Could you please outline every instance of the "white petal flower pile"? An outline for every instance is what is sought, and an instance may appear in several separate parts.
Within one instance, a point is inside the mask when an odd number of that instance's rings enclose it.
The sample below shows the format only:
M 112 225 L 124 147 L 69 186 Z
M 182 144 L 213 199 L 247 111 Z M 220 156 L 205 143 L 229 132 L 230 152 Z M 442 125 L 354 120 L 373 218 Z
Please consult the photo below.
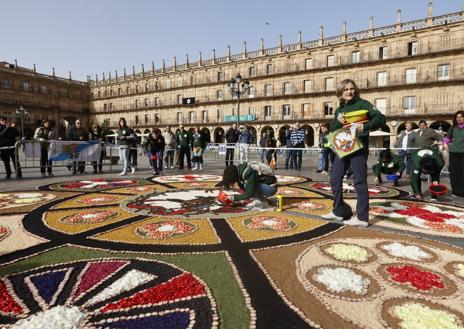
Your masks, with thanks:
M 78 307 L 74 306 L 72 307 L 58 306 L 51 309 L 41 312 L 35 314 L 26 319 L 18 321 L 11 329 L 73 329 L 79 328 L 86 316 Z
M 324 284 L 328 290 L 338 293 L 349 292 L 353 292 L 359 295 L 363 295 L 367 293 L 367 289 L 371 281 L 367 278 L 363 278 L 362 276 L 347 268 L 321 268 L 313 275 L 313 279 L 320 283 Z
M 428 259 L 432 257 L 432 256 L 419 247 L 415 246 L 409 246 L 401 243 L 395 242 L 382 246 L 382 250 L 383 249 L 389 252 L 389 254 L 396 257 L 409 259 L 414 260 L 419 260 Z

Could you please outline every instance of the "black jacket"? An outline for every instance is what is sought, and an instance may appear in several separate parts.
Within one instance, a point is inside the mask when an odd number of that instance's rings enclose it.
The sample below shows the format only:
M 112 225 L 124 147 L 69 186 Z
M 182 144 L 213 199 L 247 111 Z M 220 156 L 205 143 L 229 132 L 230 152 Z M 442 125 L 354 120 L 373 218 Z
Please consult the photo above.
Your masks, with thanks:
M 234 144 L 238 142 L 239 134 L 239 130 L 237 129 L 233 129 L 231 126 L 226 133 L 225 137 L 227 143 L 232 143 Z
M 145 147 L 146 151 L 150 153 L 155 153 L 164 150 L 166 143 L 165 145 L 165 140 L 163 136 L 161 134 L 156 137 L 155 137 L 151 134 L 149 134 L 145 143 Z

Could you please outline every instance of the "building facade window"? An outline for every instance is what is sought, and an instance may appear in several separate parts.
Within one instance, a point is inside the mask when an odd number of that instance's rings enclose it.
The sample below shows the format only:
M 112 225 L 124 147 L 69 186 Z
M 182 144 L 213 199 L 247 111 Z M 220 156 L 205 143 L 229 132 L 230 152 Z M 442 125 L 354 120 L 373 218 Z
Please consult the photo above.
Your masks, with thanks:
M 443 64 L 437 66 L 437 76 L 438 80 L 446 80 L 450 79 L 450 64 Z
M 306 70 L 314 68 L 313 67 L 313 58 L 308 58 L 306 59 L 305 60 L 305 68 Z
M 8 79 L 3 79 L 2 82 L 2 88 L 7 89 L 11 89 L 12 87 L 12 81 Z
M 121 96 L 121 88 L 118 88 L 118 93 L 117 91 L 118 96 Z
M 39 89 L 40 93 L 44 94 L 48 94 L 48 86 L 44 85 L 41 85 Z
M 411 111 L 415 111 L 416 109 L 416 97 L 414 96 L 407 96 L 403 98 L 403 109 L 406 111 L 404 112 Z
M 359 63 L 360 61 L 360 51 L 353 51 L 351 54 L 351 63 Z
M 147 114 L 145 114 L 144 119 L 144 123 L 147 124 L 149 123 L 149 115 Z
M 248 97 L 250 98 L 254 98 L 256 94 L 256 87 L 254 86 L 250 86 L 249 88 Z
M 204 110 L 202 112 L 202 121 L 203 123 L 207 123 L 208 121 L 208 111 Z
M 268 75 L 273 74 L 273 64 L 267 64 L 266 67 L 266 74 Z
M 283 85 L 283 94 L 286 95 L 292 94 L 293 89 L 292 86 L 291 82 L 285 82 Z
M 217 80 L 218 82 L 223 81 L 224 81 L 224 72 L 220 71 L 217 73 Z
M 21 85 L 21 89 L 24 91 L 30 91 L 31 89 L 31 84 L 27 82 L 22 82 Z
M 273 85 L 271 84 L 266 84 L 264 87 L 264 92 L 265 96 L 272 96 L 273 94 Z
M 418 54 L 418 50 L 419 44 L 416 40 L 415 42 L 409 42 L 408 45 L 408 56 L 413 56 Z
M 104 103 L 103 106 L 103 111 L 106 112 L 107 110 L 107 106 L 108 108 L 107 103 Z
M 248 71 L 249 75 L 249 77 L 254 77 L 256 74 L 256 68 L 254 67 L 249 67 Z
M 220 101 L 224 99 L 224 94 L 223 90 L 217 90 L 216 93 L 217 100 Z
M 324 105 L 324 115 L 325 117 L 329 116 L 333 116 L 334 112 L 334 106 L 333 102 L 325 102 Z
M 291 115 L 291 108 L 290 104 L 286 104 L 282 105 L 282 113 L 283 119 L 290 119 Z
M 126 88 L 126 95 L 129 95 L 130 93 L 130 88 L 128 85 Z
M 383 60 L 384 59 L 388 59 L 389 55 L 388 47 L 386 46 L 382 46 L 380 47 L 379 48 L 379 59 Z
M 135 125 L 139 125 L 139 117 L 137 114 L 135 117 Z
M 159 106 L 160 104 L 159 97 L 155 97 L 154 100 L 154 104 L 155 106 Z
M 407 84 L 416 83 L 417 69 L 415 68 L 409 68 L 411 69 L 406 69 L 405 73 L 406 81 Z
M 182 104 L 182 100 L 183 96 L 182 94 L 178 94 L 177 97 L 177 104 L 181 104 L 180 105 Z
M 272 106 L 268 105 L 266 106 L 264 106 L 264 116 L 265 120 L 270 120 L 272 115 Z
M 248 114 L 250 115 L 254 115 L 255 114 L 255 110 L 254 107 L 249 107 L 248 110 Z
M 139 93 L 139 87 L 137 84 L 135 87 L 135 92 L 138 93 Z
M 148 107 L 149 105 L 149 100 L 150 99 L 146 98 L 145 97 L 144 102 L 145 107 Z
M 327 58 L 327 67 L 335 66 L 335 55 L 328 55 Z
M 302 103 L 301 110 L 301 118 L 305 118 L 305 117 L 310 115 L 311 103 L 304 103 L 303 105 Z
M 377 73 L 377 86 L 386 86 L 387 84 L 387 73 L 386 71 L 382 71 Z
M 191 123 L 195 123 L 195 113 L 194 111 L 190 111 L 189 114 L 189 122 Z
M 385 98 L 377 98 L 379 99 L 375 99 L 375 105 L 376 107 L 381 113 L 386 114 L 387 106 L 387 99 Z
M 138 108 L 139 106 L 139 101 L 137 100 L 135 100 L 135 108 Z
M 180 123 L 178 124 L 183 123 L 183 113 L 181 112 L 177 112 L 177 122 Z
M 304 85 L 303 83 L 304 91 L 305 93 L 309 93 L 309 92 L 313 91 L 313 87 L 312 80 L 304 80 Z
M 330 77 L 325 79 L 325 83 L 326 91 L 331 91 L 335 90 L 335 79 L 332 77 Z

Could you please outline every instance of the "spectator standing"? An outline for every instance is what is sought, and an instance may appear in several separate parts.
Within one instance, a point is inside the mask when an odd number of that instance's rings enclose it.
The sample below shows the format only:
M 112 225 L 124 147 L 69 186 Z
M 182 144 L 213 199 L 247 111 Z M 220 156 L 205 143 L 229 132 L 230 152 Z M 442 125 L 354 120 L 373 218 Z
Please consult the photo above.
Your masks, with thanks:
M 135 169 L 130 164 L 129 157 L 130 145 L 132 140 L 136 138 L 135 132 L 131 128 L 127 126 L 126 119 L 121 117 L 118 124 L 117 138 L 117 142 L 119 149 L 119 157 L 123 162 L 123 171 L 118 175 L 122 176 L 127 174 L 127 170 L 130 168 L 133 175 L 135 173 Z
M 0 150 L 0 156 L 4 164 L 6 174 L 5 178 L 10 180 L 12 172 L 10 162 L 11 160 L 16 171 L 17 179 L 22 177 L 21 167 L 16 168 L 15 144 L 20 135 L 18 131 L 15 127 L 8 123 L 6 117 L 0 117 L 0 147 L 4 147 L 4 149 Z M 18 164 L 19 167 L 19 161 Z
M 137 135 L 134 130 L 134 132 L 135 138 L 129 140 L 129 162 L 131 166 L 132 174 L 134 174 L 137 168 L 137 159 L 138 153 L 137 155 L 138 139 Z
M 464 197 L 464 111 L 462 110 L 456 112 L 453 120 L 453 124 L 450 128 L 444 142 L 445 142 L 445 149 L 447 149 L 449 153 L 449 163 L 450 179 L 452 194 L 456 196 Z
M 192 144 L 192 137 L 191 133 L 185 130 L 183 124 L 182 124 L 180 125 L 179 126 L 179 130 L 176 135 L 177 145 L 179 152 L 179 169 L 183 169 L 184 167 L 184 157 L 186 157 L 187 161 L 188 169 L 191 169 L 191 159 L 190 148 Z
M 250 141 L 250 133 L 247 126 L 246 125 L 244 126 L 240 126 L 239 133 L 239 159 L 240 163 L 247 161 L 248 145 Z
M 287 169 L 285 170 L 297 168 L 296 167 L 294 163 L 294 155 L 293 157 L 294 150 L 292 150 L 293 146 L 291 140 L 291 134 L 293 131 L 293 127 L 289 127 L 285 134 L 284 140 L 285 142 L 285 147 L 289 150 L 286 150 L 285 169 Z
M 419 148 L 419 149 L 432 146 L 433 144 L 437 144 L 441 143 L 443 139 L 442 135 L 433 129 L 427 126 L 427 122 L 423 119 L 419 121 L 419 129 L 416 133 L 415 138 L 415 147 Z
M 369 199 L 367 183 L 367 163 L 368 151 L 369 131 L 377 130 L 385 124 L 386 120 L 385 116 L 380 112 L 369 102 L 361 98 L 358 87 L 354 81 L 349 79 L 345 79 L 338 84 L 336 93 L 340 101 L 340 105 L 335 112 L 333 121 L 331 122 L 330 129 L 332 131 L 338 130 L 346 124 L 344 114 L 360 110 L 367 110 L 368 122 L 355 124 L 357 135 L 363 146 L 360 150 L 341 158 L 337 156 L 334 161 L 332 173 L 330 181 L 334 201 L 332 213 L 321 216 L 326 219 L 331 219 L 342 220 L 346 217 L 352 215 L 352 208 L 343 201 L 343 191 L 342 186 L 345 173 L 351 164 L 354 176 L 354 186 L 357 193 L 356 215 L 343 224 L 368 227 L 369 213 Z
M 304 133 L 303 129 L 300 128 L 300 124 L 298 122 L 294 124 L 294 129 L 290 137 L 293 148 L 301 148 L 301 149 L 305 147 L 304 140 Z M 302 150 L 295 150 L 294 154 L 293 155 L 293 161 L 296 167 L 294 168 L 297 170 L 301 170 L 302 162 Z
M 203 168 L 203 154 L 204 150 L 206 147 L 206 142 L 205 138 L 206 138 L 204 134 L 202 134 L 198 126 L 195 126 L 193 135 L 192 136 L 192 143 L 193 157 L 192 159 L 194 166 L 191 170 L 198 170 L 196 169 L 202 170 Z
M 329 129 L 328 124 L 324 124 L 321 128 L 321 140 L 320 145 L 322 149 L 323 159 L 323 169 L 321 172 L 322 175 L 328 175 L 329 171 L 329 163 L 333 164 L 335 156 L 331 148 L 330 149 L 330 144 L 328 140 L 329 133 Z
M 174 155 L 176 148 L 176 137 L 174 133 L 172 131 L 170 126 L 167 126 L 165 132 L 163 133 L 163 137 L 165 141 L 166 146 L 165 149 L 165 167 L 163 168 L 167 169 L 169 167 L 174 170 Z
M 260 156 L 261 162 L 263 162 L 264 164 L 265 160 L 266 151 L 265 149 L 266 145 L 266 141 L 268 137 L 269 133 L 267 131 L 263 133 L 261 138 L 259 142 L 259 146 L 261 147 L 260 152 Z
M 94 161 L 92 162 L 93 168 L 93 174 L 99 173 L 103 173 L 103 160 L 106 154 L 104 144 L 104 137 L 102 133 L 102 129 L 100 125 L 96 123 L 94 123 L 89 133 L 89 141 L 99 141 L 101 144 L 101 149 L 100 156 L 98 161 Z M 97 164 L 98 162 L 98 166 L 97 168 Z M 98 167 L 98 172 L 97 170 Z
M 164 137 L 161 133 L 160 129 L 156 128 L 152 128 L 151 132 L 148 136 L 145 144 L 145 148 L 149 159 L 150 165 L 152 167 L 154 175 L 161 175 L 163 170 L 163 159 L 165 147 L 166 145 Z
M 87 141 L 89 133 L 88 132 L 82 125 L 81 119 L 77 119 L 74 126 L 71 126 L 69 130 L 68 128 L 67 140 L 72 141 Z M 78 172 L 84 175 L 85 171 L 85 161 L 80 161 L 76 162 L 74 158 L 73 160 L 72 165 L 72 173 L 76 175 L 76 166 Z M 78 156 L 77 152 L 74 156 L 74 157 Z M 68 164 L 68 169 L 70 169 L 70 167 Z
M 276 146 L 277 148 L 277 142 L 272 133 L 270 133 L 266 141 L 266 156 L 267 164 L 276 169 L 277 151 Z M 272 160 L 274 160 L 274 165 L 271 164 Z
M 239 133 L 236 123 L 234 123 L 228 130 L 225 135 L 226 141 L 226 158 L 225 162 L 226 166 L 233 165 L 234 163 L 234 153 L 235 147 L 238 141 Z
M 406 121 L 405 125 L 405 129 L 399 134 L 396 142 L 395 147 L 400 149 L 398 153 L 399 158 L 406 163 L 406 178 L 410 178 L 412 167 L 412 158 L 413 148 L 415 144 L 416 134 L 412 129 L 412 124 L 410 121 Z
M 48 154 L 50 146 L 50 140 L 53 139 L 53 133 L 51 129 L 49 120 L 45 119 L 42 121 L 42 125 L 35 130 L 34 137 L 35 140 L 40 141 L 40 169 L 42 177 L 46 177 L 46 171 L 48 174 L 48 176 L 53 176 L 52 169 L 52 161 L 48 161 Z

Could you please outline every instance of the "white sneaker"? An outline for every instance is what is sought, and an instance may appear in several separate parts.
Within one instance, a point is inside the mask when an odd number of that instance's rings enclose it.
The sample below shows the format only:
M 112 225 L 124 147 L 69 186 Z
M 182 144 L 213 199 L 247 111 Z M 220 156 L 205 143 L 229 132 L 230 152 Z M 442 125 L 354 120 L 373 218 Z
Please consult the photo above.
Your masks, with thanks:
M 174 169 L 174 166 L 171 166 L 170 169 Z
M 352 218 L 348 220 L 343 222 L 343 224 L 351 226 L 368 227 L 369 225 L 367 221 L 363 221 L 359 220 L 357 216 L 353 216 Z
M 168 165 L 166 165 L 165 164 L 164 169 L 168 169 Z
M 131 168 L 131 173 L 134 174 L 135 174 L 136 170 L 136 168 L 134 167 Z
M 258 199 L 254 199 L 254 200 L 247 204 L 246 205 L 245 207 L 248 208 L 258 208 L 262 206 L 264 204 Z
M 117 175 L 122 176 L 123 176 L 127 174 L 126 171 L 123 171 Z
M 331 212 L 327 214 L 321 215 L 322 218 L 328 220 L 337 220 L 342 221 L 343 219 L 343 217 L 335 215 L 332 210 Z
M 192 169 L 193 171 L 198 169 L 198 167 L 195 163 L 195 165 Z
M 199 170 L 203 170 L 203 164 L 199 164 Z

